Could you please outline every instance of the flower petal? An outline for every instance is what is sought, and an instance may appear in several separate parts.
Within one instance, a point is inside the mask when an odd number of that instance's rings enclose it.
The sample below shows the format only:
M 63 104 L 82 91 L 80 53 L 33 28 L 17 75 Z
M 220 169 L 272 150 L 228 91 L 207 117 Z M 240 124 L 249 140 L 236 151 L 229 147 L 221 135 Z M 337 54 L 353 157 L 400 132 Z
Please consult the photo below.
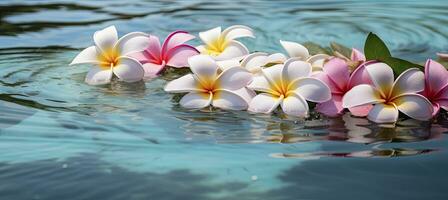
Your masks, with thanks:
M 368 115 L 368 119 L 377 123 L 393 123 L 397 121 L 399 113 L 397 108 L 395 106 L 387 104 L 380 103 L 373 106 Z
M 370 105 L 357 106 L 348 108 L 351 114 L 358 117 L 363 117 L 367 116 L 371 109 L 372 109 L 373 105 L 368 104 Z
M 302 61 L 297 58 L 291 58 L 286 61 L 285 60 L 284 66 L 282 70 L 282 79 L 284 83 L 288 83 L 302 77 L 308 77 L 311 75 L 312 69 L 311 64 L 304 61 Z
M 369 74 L 373 84 L 381 93 L 385 96 L 389 94 L 392 88 L 394 81 L 394 76 L 392 68 L 388 65 L 384 63 L 376 63 L 366 66 L 366 69 Z
M 113 71 L 116 76 L 121 80 L 125 82 L 134 82 L 142 80 L 144 76 L 145 72 L 141 64 L 136 60 L 132 58 L 128 57 L 119 57 L 119 63 L 117 66 L 113 67 Z
M 247 37 L 255 38 L 253 31 L 251 28 L 243 25 L 234 25 L 225 29 L 222 33 L 222 37 L 224 37 L 225 41 L 228 41 L 233 40 L 238 38 Z
M 147 78 L 152 78 L 157 77 L 158 74 L 164 69 L 166 65 L 164 64 L 157 64 L 151 63 L 147 63 L 142 65 L 143 68 L 145 73 L 144 72 L 144 77 Z
M 283 98 L 284 97 L 278 97 L 265 93 L 261 93 L 254 97 L 250 103 L 249 102 L 249 106 L 248 111 L 252 112 L 261 113 L 270 113 L 277 108 L 280 103 L 282 102 Z
M 226 70 L 221 73 L 218 77 L 216 81 L 216 84 L 221 88 L 231 90 L 237 90 L 247 86 L 252 80 L 252 74 L 245 69 L 240 67 L 234 67 Z
M 180 102 L 179 102 L 181 106 L 190 109 L 199 109 L 204 108 L 210 105 L 212 100 L 212 96 L 210 93 L 196 92 L 190 92 L 181 98 Z
M 430 94 L 435 94 L 439 92 L 444 87 L 448 84 L 448 73 L 444 66 L 443 66 L 439 63 L 430 59 L 428 59 L 425 65 L 425 80 L 426 92 Z
M 70 64 L 70 65 L 85 64 L 99 64 L 98 58 L 98 54 L 97 49 L 95 46 L 90 46 L 79 53 L 73 60 Z
M 283 83 L 282 77 L 282 73 L 284 65 L 280 64 L 279 64 L 266 68 L 262 69 L 262 73 L 268 82 L 270 86 L 272 86 L 278 90 L 281 90 Z
M 195 36 L 190 34 L 186 31 L 182 31 L 178 30 L 179 31 L 175 31 L 169 34 L 165 40 L 162 46 L 162 50 L 164 53 L 165 54 L 173 48 L 175 48 L 175 47 L 183 44 L 195 38 Z
M 297 57 L 302 60 L 306 60 L 309 56 L 309 53 L 307 48 L 300 44 L 295 42 L 285 41 L 280 40 L 280 42 L 283 47 L 287 52 L 290 58 L 291 57 Z
M 236 67 L 240 67 L 241 65 L 239 61 L 239 59 L 231 59 L 227 60 L 217 61 L 216 62 L 218 66 L 220 70 L 221 68 L 221 71 L 224 71 L 230 68 Z
M 216 63 L 210 56 L 206 55 L 195 55 L 197 56 L 189 57 L 188 61 L 191 71 L 201 79 L 210 80 L 215 78 L 217 74 L 218 67 Z
M 322 71 L 322 69 L 324 65 L 326 60 L 330 58 L 330 56 L 326 54 L 318 54 L 311 56 L 305 61 L 309 63 L 310 63 L 313 69 L 313 71 Z
M 333 95 L 331 100 L 330 98 L 330 100 L 316 105 L 316 110 L 321 113 L 325 115 L 330 117 L 334 117 L 338 116 L 342 114 L 344 109 L 342 106 L 342 96 L 338 95 Z
M 312 77 L 316 78 L 320 80 L 326 84 L 330 89 L 332 94 L 336 94 L 343 95 L 345 92 L 346 91 L 338 87 L 334 81 L 330 79 L 328 75 L 324 72 L 322 71 L 320 72 L 316 72 L 312 74 Z
M 219 39 L 221 35 L 221 27 L 217 27 L 203 32 L 200 32 L 199 35 L 200 39 L 208 46 L 214 46 L 215 41 L 219 40 Z
M 237 41 L 231 41 L 227 43 L 227 45 L 223 51 L 223 52 L 218 55 L 219 56 L 213 57 L 217 60 L 226 60 L 234 58 L 241 58 L 246 55 L 249 54 L 249 51 L 246 46 L 245 46 L 241 43 Z
M 328 76 L 330 80 L 331 81 L 332 81 L 334 85 L 338 87 L 339 91 L 343 91 L 346 88 L 349 81 L 350 75 L 349 68 L 347 64 L 344 60 L 335 57 L 331 59 L 324 65 L 323 70 Z
M 272 63 L 276 64 L 283 63 L 287 60 L 287 57 L 281 53 L 276 53 L 269 55 L 267 59 L 267 64 Z
M 198 81 L 195 78 L 193 74 L 188 74 L 181 77 L 171 81 L 168 83 L 167 84 L 164 89 L 166 92 L 175 93 L 181 93 L 194 91 L 201 92 L 205 92 L 198 87 L 199 85 Z
M 432 118 L 433 110 L 434 112 L 433 107 L 430 101 L 428 100 L 423 96 L 419 94 L 405 94 L 395 99 L 394 102 L 399 110 L 408 116 L 415 119 L 424 121 L 428 120 Z
M 351 88 L 357 85 L 364 84 L 368 84 L 372 85 L 373 84 L 367 71 L 365 67 L 367 65 L 370 63 L 377 62 L 375 61 L 371 61 L 360 65 L 353 71 L 350 77 L 348 85 L 348 88 Z
M 115 46 L 115 47 L 122 56 L 128 55 L 132 53 L 143 51 L 149 47 L 151 43 L 150 39 L 150 35 L 147 34 L 142 32 L 132 32 L 125 35 L 118 40 Z
M 297 94 L 292 94 L 294 95 L 290 95 L 282 101 L 281 105 L 283 112 L 287 114 L 288 115 L 299 117 L 306 117 L 308 114 L 309 109 L 308 104 L 304 98 Z
M 261 71 L 262 67 L 263 67 L 267 64 L 267 60 L 268 56 L 267 53 L 259 52 L 254 53 L 250 54 L 243 59 L 241 63 L 241 66 L 245 67 L 247 70 L 253 73 L 257 73 Z
M 321 103 L 327 101 L 331 99 L 331 92 L 329 87 L 323 82 L 316 78 L 310 77 L 304 77 L 298 79 L 292 83 L 289 87 L 290 90 L 294 90 L 294 93 L 298 94 L 306 99 L 306 100 L 314 102 Z
M 263 76 L 259 75 L 260 76 L 254 76 L 251 83 L 247 86 L 249 88 L 253 90 L 258 91 L 264 92 L 271 93 L 271 87 L 270 82 L 265 78 L 267 77 Z
M 95 45 L 102 51 L 104 52 L 109 50 L 112 49 L 118 40 L 118 35 L 115 26 L 110 26 L 106 28 L 95 32 L 93 37 Z
M 193 47 L 189 45 L 183 44 L 170 49 L 166 55 L 166 57 L 167 65 L 173 67 L 179 68 L 188 66 L 188 58 L 199 54 L 199 51 L 197 50 Z
M 379 91 L 370 85 L 365 84 L 361 84 L 354 87 L 346 93 L 343 97 L 343 107 L 345 108 L 349 108 L 364 105 L 377 103 L 382 102 L 384 102 L 384 100 L 380 98 L 380 96 Z
M 106 84 L 110 82 L 112 78 L 112 70 L 108 69 L 104 70 L 104 69 L 98 66 L 93 66 L 87 74 L 85 80 L 85 82 L 91 85 L 97 85 Z
M 160 62 L 162 58 L 161 47 L 159 38 L 155 36 L 151 35 L 149 37 L 148 45 L 145 51 L 148 55 L 153 61 L 151 62 Z
M 351 60 L 354 61 L 366 61 L 366 58 L 364 54 L 358 50 L 354 48 L 352 48 L 351 56 Z
M 248 105 L 252 99 L 256 96 L 256 93 L 252 90 L 245 87 L 243 88 L 242 88 L 238 90 L 232 91 L 233 92 L 237 94 L 243 98 L 246 102 Z
M 424 80 L 424 76 L 423 72 L 422 72 L 416 68 L 410 68 L 399 75 L 395 82 L 393 86 L 392 93 L 392 97 L 394 97 L 398 96 L 402 94 L 411 93 L 417 93 L 423 91 L 425 86 Z
M 219 108 L 227 110 L 244 110 L 248 108 L 248 104 L 244 98 L 236 93 L 231 91 L 225 90 L 218 90 L 218 91 L 214 93 L 212 103 L 213 106 Z
M 437 53 L 438 57 L 443 60 L 448 60 L 448 53 Z

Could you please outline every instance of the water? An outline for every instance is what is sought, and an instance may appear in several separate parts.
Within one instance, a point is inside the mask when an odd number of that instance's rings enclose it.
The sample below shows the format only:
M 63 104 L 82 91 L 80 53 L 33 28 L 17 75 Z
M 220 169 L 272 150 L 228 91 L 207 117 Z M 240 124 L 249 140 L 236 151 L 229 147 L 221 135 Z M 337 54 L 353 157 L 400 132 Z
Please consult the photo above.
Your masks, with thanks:
M 238 1 L 216 3 L 204 1 L 127 1 L 78 1 L 1 1 L 0 8 L 0 199 L 279 199 L 446 199 L 448 141 L 446 135 L 448 124 L 445 113 L 432 123 L 403 120 L 394 127 L 382 127 L 371 123 L 364 119 L 346 116 L 331 119 L 315 115 L 307 120 L 293 121 L 278 113 L 271 115 L 252 115 L 245 112 L 230 112 L 217 110 L 189 111 L 180 107 L 175 96 L 166 93 L 161 89 L 166 83 L 179 75 L 173 72 L 152 81 L 129 84 L 115 82 L 108 86 L 96 87 L 86 85 L 83 80 L 89 66 L 68 67 L 68 64 L 79 51 L 92 44 L 92 32 L 110 25 L 116 25 L 120 35 L 132 31 L 145 31 L 162 37 L 175 29 L 185 29 L 194 34 L 209 28 L 239 24 L 250 25 L 256 32 L 257 39 L 244 41 L 252 51 L 259 50 L 271 52 L 282 51 L 278 39 L 302 42 L 310 41 L 326 47 L 330 42 L 336 41 L 350 47 L 361 48 L 368 32 L 373 31 L 382 37 L 391 48 L 393 55 L 422 63 L 428 57 L 435 58 L 435 52 L 448 51 L 448 4 L 443 1 L 307 1 L 297 2 L 275 1 Z

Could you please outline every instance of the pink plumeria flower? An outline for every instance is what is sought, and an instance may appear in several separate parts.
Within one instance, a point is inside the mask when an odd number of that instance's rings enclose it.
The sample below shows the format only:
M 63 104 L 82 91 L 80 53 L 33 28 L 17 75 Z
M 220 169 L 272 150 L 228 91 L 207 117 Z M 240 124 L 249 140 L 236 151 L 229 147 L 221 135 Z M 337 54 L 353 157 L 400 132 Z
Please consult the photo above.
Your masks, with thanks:
M 425 65 L 425 88 L 422 93 L 432 104 L 434 109 L 433 116 L 437 114 L 441 107 L 446 110 L 448 110 L 448 73 L 444 66 L 437 62 L 430 59 L 428 59 Z
M 343 114 L 344 109 L 342 105 L 342 97 L 350 90 L 355 86 L 362 84 L 371 84 L 370 79 L 368 74 L 365 69 L 364 64 L 358 67 L 350 74 L 349 66 L 347 62 L 340 58 L 334 57 L 324 64 L 322 70 L 324 71 L 315 73 L 314 76 L 319 79 L 326 83 L 331 89 L 332 97 L 329 101 L 322 103 L 317 104 L 316 109 L 319 112 L 331 117 L 339 116 L 339 115 Z M 351 107 L 349 109 L 352 114 L 356 116 L 367 116 L 368 113 L 372 106 L 370 105 L 365 105 L 363 106 Z
M 424 90 L 424 74 L 416 68 L 411 68 L 405 71 L 394 81 L 394 75 L 391 67 L 384 63 L 374 63 L 366 66 L 366 70 L 370 76 L 373 85 L 365 84 L 361 84 L 354 87 L 344 95 L 342 100 L 344 108 L 350 108 L 358 106 L 374 104 L 373 108 L 368 112 L 368 119 L 378 123 L 395 123 L 398 119 L 399 111 L 414 119 L 426 121 L 432 118 L 433 108 L 430 101 L 418 93 Z
M 307 101 L 318 102 L 323 102 L 327 101 L 332 97 L 328 86 L 317 78 L 311 77 L 312 69 L 311 65 L 294 57 L 286 61 L 285 64 L 278 64 L 261 70 L 261 76 L 254 76 L 252 81 L 247 88 L 262 92 L 253 98 L 249 105 L 249 111 L 259 113 L 270 113 L 273 111 L 280 105 L 284 113 L 291 116 L 300 117 L 307 117 L 309 109 Z
M 188 59 L 191 70 L 194 74 L 188 74 L 172 81 L 167 84 L 164 89 L 166 92 L 177 93 L 187 93 L 180 101 L 180 105 L 186 108 L 193 109 L 200 109 L 210 106 L 228 110 L 243 110 L 247 109 L 249 101 L 255 96 L 254 92 L 247 89 L 246 87 L 252 80 L 252 76 L 248 71 L 241 67 L 232 67 L 220 73 L 218 71 L 218 66 L 215 60 L 211 57 L 207 55 L 196 55 Z
M 135 58 L 139 60 L 142 64 L 145 71 L 145 78 L 151 78 L 156 76 L 164 69 L 168 66 L 176 68 L 187 67 L 188 63 L 187 61 L 189 57 L 199 54 L 199 51 L 195 48 L 185 43 L 195 38 L 194 36 L 185 31 L 176 31 L 169 34 L 165 40 L 162 45 L 161 45 L 158 37 L 152 35 L 149 39 L 149 46 L 144 51 L 131 55 Z
M 141 81 L 145 73 L 142 66 L 136 59 L 130 57 L 129 55 L 144 50 L 148 45 L 149 35 L 141 32 L 135 32 L 129 33 L 119 39 L 116 28 L 114 26 L 110 26 L 102 30 L 95 32 L 93 37 L 95 45 L 85 49 L 76 56 L 70 65 L 87 64 L 93 64 L 93 66 L 86 76 L 85 80 L 88 84 L 95 85 L 106 84 L 110 82 L 114 74 L 118 77 L 120 81 L 129 82 Z

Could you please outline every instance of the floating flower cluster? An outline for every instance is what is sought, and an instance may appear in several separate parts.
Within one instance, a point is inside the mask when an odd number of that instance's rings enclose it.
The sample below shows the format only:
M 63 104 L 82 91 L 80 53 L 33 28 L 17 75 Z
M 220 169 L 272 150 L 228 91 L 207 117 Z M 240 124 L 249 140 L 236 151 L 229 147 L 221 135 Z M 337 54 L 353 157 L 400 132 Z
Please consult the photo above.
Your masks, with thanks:
M 76 56 L 70 65 L 85 64 L 93 64 L 85 79 L 88 84 L 97 85 L 109 83 L 115 75 L 119 81 L 134 82 L 157 77 L 168 67 L 177 68 L 188 67 L 192 72 L 170 82 L 165 86 L 164 91 L 172 93 L 186 93 L 180 100 L 180 105 L 189 109 L 202 109 L 210 106 L 228 110 L 247 110 L 253 113 L 272 113 L 279 107 L 288 116 L 303 117 L 309 116 L 310 102 L 316 103 L 315 110 L 329 117 L 341 116 L 347 109 L 353 115 L 366 118 L 377 123 L 393 123 L 398 120 L 400 112 L 411 118 L 424 121 L 429 120 L 443 109 L 448 111 L 448 73 L 445 67 L 439 63 L 429 59 L 424 67 L 392 56 L 384 43 L 374 34 L 369 34 L 364 47 L 364 53 L 356 49 L 352 49 L 349 55 L 334 50 L 332 54 L 312 54 L 305 46 L 295 42 L 283 41 L 279 42 L 287 54 L 258 52 L 251 54 L 247 47 L 237 39 L 246 37 L 255 38 L 253 30 L 247 26 L 235 25 L 222 30 L 218 27 L 199 33 L 199 37 L 203 44 L 196 47 L 186 43 L 196 38 L 185 31 L 176 31 L 168 35 L 162 44 L 156 36 L 134 31 L 119 38 L 114 25 L 94 33 L 94 45 L 85 49 Z

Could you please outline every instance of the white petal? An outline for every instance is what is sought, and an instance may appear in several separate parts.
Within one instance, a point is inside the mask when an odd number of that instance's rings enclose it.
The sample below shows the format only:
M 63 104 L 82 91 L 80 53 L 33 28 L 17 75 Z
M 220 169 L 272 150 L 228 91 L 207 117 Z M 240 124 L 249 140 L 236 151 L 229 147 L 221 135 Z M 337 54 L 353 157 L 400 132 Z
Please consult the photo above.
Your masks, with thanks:
M 283 83 L 282 78 L 282 73 L 284 65 L 280 64 L 279 64 L 266 68 L 262 69 L 262 73 L 271 86 L 273 86 L 279 90 L 282 86 Z
M 116 76 L 121 80 L 125 82 L 134 82 L 142 80 L 144 76 L 145 72 L 141 64 L 136 60 L 132 58 L 126 57 L 119 57 L 119 64 L 113 68 L 113 71 Z
M 188 74 L 176 79 L 171 81 L 165 86 L 164 90 L 167 92 L 175 93 L 179 93 L 195 91 L 204 91 L 198 87 L 199 85 L 198 81 L 195 78 L 193 74 Z
M 191 92 L 182 97 L 179 103 L 183 107 L 191 109 L 199 109 L 204 108 L 210 105 L 212 100 L 212 96 L 210 93 L 192 92 Z
M 302 60 L 305 60 L 309 57 L 309 53 L 307 48 L 300 44 L 295 42 L 285 41 L 280 40 L 280 42 L 283 47 L 287 52 L 290 57 L 296 57 Z
M 313 71 L 322 71 L 325 61 L 330 58 L 330 56 L 326 54 L 315 54 L 317 55 L 310 56 L 307 60 L 307 62 L 311 64 Z
M 247 37 L 255 38 L 254 34 L 252 29 L 246 26 L 240 25 L 236 25 L 226 28 L 222 33 L 222 37 L 224 37 L 225 41 L 228 41 L 233 40 L 238 38 Z
M 231 91 L 225 90 L 220 90 L 216 92 L 215 92 L 213 96 L 213 98 L 212 105 L 215 107 L 228 110 L 243 110 L 247 109 L 248 105 L 245 99 L 241 96 Z
M 97 85 L 106 84 L 110 82 L 112 78 L 112 70 L 108 69 L 104 69 L 98 66 L 93 66 L 87 74 L 85 80 L 85 82 L 91 85 Z
M 380 92 L 370 85 L 365 84 L 361 84 L 354 87 L 346 93 L 345 94 L 342 99 L 344 108 L 349 108 L 358 106 L 363 105 L 372 104 L 382 102 L 384 102 L 384 100 L 380 98 Z
M 217 27 L 203 32 L 200 32 L 199 35 L 200 39 L 208 46 L 213 46 L 215 42 L 215 41 L 219 40 L 219 39 L 221 35 L 221 27 Z
M 265 76 L 257 75 L 259 76 L 254 76 L 252 81 L 247 87 L 254 90 L 263 92 L 267 92 L 270 93 L 271 91 L 271 86 L 269 82 L 268 81 Z
M 240 67 L 234 67 L 226 70 L 222 72 L 219 76 L 216 81 L 216 83 L 220 88 L 232 90 L 237 90 L 247 86 L 252 80 L 252 74 L 245 69 Z
M 377 123 L 393 123 L 397 121 L 399 113 L 397 108 L 395 106 L 387 104 L 380 103 L 375 105 L 374 106 L 370 111 L 368 115 L 368 119 Z
M 399 110 L 408 116 L 415 119 L 424 121 L 428 120 L 432 118 L 433 108 L 432 104 L 423 96 L 418 94 L 405 94 L 395 99 L 394 102 Z
M 145 50 L 150 44 L 150 40 L 149 35 L 142 32 L 131 32 L 120 38 L 117 43 L 115 47 L 122 56 L 127 55 Z
M 308 111 L 309 109 L 308 104 L 304 98 L 299 95 L 295 94 L 289 96 L 282 101 L 281 105 L 283 112 L 287 114 L 288 115 L 299 117 L 305 117 L 308 115 Z
M 79 53 L 73 60 L 70 64 L 70 65 L 85 64 L 99 64 L 98 58 L 98 54 L 97 50 L 95 46 L 90 46 Z
M 236 59 L 236 58 L 240 59 L 246 55 L 249 54 L 249 51 L 246 46 L 245 46 L 241 43 L 237 41 L 231 41 L 229 42 L 228 42 L 225 48 L 222 53 L 221 52 L 218 56 L 214 57 L 217 60 L 221 60 Z
M 425 85 L 424 80 L 424 76 L 423 72 L 422 72 L 416 68 L 412 68 L 405 71 L 401 74 L 399 76 L 396 80 L 393 87 L 392 93 L 392 97 L 394 97 L 407 93 L 416 93 L 420 92 L 424 89 Z
M 243 59 L 241 63 L 241 66 L 245 67 L 248 70 L 253 73 L 257 73 L 261 71 L 262 67 L 264 67 L 267 63 L 267 57 L 268 59 L 267 53 L 259 52 L 254 53 L 250 54 Z
M 303 77 L 305 78 L 300 78 L 295 81 L 294 81 L 290 87 L 290 89 L 295 90 L 293 91 L 306 99 L 306 100 L 319 103 L 325 102 L 331 99 L 331 93 L 330 89 L 325 83 L 318 79 L 311 77 Z
M 366 69 L 374 85 L 384 96 L 389 94 L 392 88 L 394 81 L 394 76 L 393 71 L 391 67 L 384 63 L 373 63 L 375 64 L 367 65 Z
M 286 61 L 287 59 L 287 57 L 281 53 L 276 53 L 269 55 L 267 59 L 267 62 L 270 63 L 282 63 Z
M 311 65 L 308 63 L 304 61 L 302 61 L 297 58 L 289 58 L 284 64 L 283 70 L 282 72 L 282 76 L 284 83 L 289 83 L 299 78 L 305 77 L 309 77 L 311 75 L 312 69 Z
M 116 43 L 118 40 L 118 35 L 115 26 L 110 26 L 106 28 L 95 32 L 93 37 L 95 45 L 102 51 L 108 51 L 113 48 Z
M 191 71 L 200 78 L 206 80 L 214 80 L 217 74 L 218 67 L 217 64 L 210 56 L 206 55 L 197 55 L 189 58 L 188 61 Z
M 216 61 L 216 62 L 218 66 L 221 70 L 222 71 L 223 71 L 230 68 L 235 67 L 239 67 L 242 65 L 240 64 L 238 59 L 228 59 L 230 60 Z
M 200 53 L 205 54 L 206 54 L 207 50 L 205 46 L 204 45 L 200 45 L 195 47 Z
M 275 109 L 276 109 L 281 102 L 282 102 L 283 98 L 276 97 L 272 95 L 266 93 L 263 93 L 259 94 L 253 98 L 249 105 L 248 111 L 252 112 L 261 113 L 270 113 Z
M 243 88 L 242 88 L 238 90 L 232 91 L 233 92 L 237 94 L 242 97 L 243 97 L 243 98 L 246 102 L 248 105 L 252 99 L 256 96 L 256 93 L 252 90 L 245 87 Z

